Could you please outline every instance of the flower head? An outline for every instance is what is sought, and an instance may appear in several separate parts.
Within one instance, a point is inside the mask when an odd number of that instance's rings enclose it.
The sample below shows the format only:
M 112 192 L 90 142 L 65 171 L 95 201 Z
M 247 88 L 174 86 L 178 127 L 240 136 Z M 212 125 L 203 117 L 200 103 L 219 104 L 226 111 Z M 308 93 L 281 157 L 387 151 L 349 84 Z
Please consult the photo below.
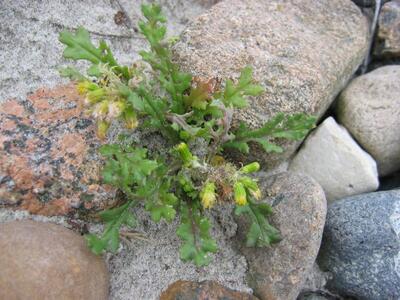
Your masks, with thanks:
M 213 182 L 207 182 L 204 186 L 202 190 L 200 195 L 201 197 L 201 201 L 204 208 L 211 208 L 215 203 L 216 202 L 215 185 Z

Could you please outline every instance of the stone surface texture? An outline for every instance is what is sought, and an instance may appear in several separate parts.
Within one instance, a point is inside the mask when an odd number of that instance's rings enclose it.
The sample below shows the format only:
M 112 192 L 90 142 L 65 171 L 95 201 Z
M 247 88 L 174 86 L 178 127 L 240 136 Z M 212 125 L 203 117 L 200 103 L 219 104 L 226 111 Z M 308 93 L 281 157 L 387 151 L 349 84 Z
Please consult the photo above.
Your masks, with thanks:
M 149 219 L 148 213 L 138 209 L 136 214 L 140 224 L 135 230 L 144 235 L 145 240 L 135 240 L 129 245 L 125 244 L 119 253 L 111 258 L 109 262 L 111 273 L 111 298 L 120 300 L 131 299 L 144 299 L 152 300 L 158 299 L 162 291 L 177 280 L 201 281 L 208 280 L 216 281 L 231 289 L 246 292 L 252 292 L 246 282 L 246 274 L 248 269 L 245 257 L 237 251 L 231 240 L 235 235 L 237 226 L 231 215 L 232 207 L 218 207 L 207 213 L 212 225 L 212 235 L 218 243 L 219 252 L 212 255 L 212 262 L 207 267 L 196 268 L 194 264 L 182 262 L 179 257 L 179 249 L 182 241 L 176 236 L 176 231 L 179 224 L 178 219 L 170 224 L 163 223 L 155 224 Z
M 102 258 L 90 253 L 84 238 L 61 226 L 53 224 L 30 221 L 18 221 L 0 224 L 0 299 L 90 299 L 95 300 L 108 299 L 108 289 L 109 285 L 107 268 Z
M 359 299 L 368 299 L 372 300 L 385 299 L 400 299 L 400 190 L 391 191 L 372 193 L 350 197 L 336 202 L 329 206 L 326 224 L 320 254 L 318 260 L 322 269 L 328 271 L 333 275 L 327 286 L 334 291 L 338 292 L 343 296 L 350 296 Z
M 52 215 L 66 214 L 77 208 L 88 209 L 101 209 L 113 204 L 115 192 L 112 188 L 101 184 L 100 175 L 101 159 L 97 151 L 100 142 L 95 135 L 95 127 L 92 120 L 83 113 L 81 97 L 77 93 L 73 84 L 65 86 L 59 86 L 53 89 L 40 89 L 30 95 L 23 101 L 11 100 L 0 105 L 0 206 L 17 207 L 37 214 Z
M 247 219 L 243 217 L 237 217 L 238 229 L 237 244 L 247 261 L 249 269 L 248 274 L 248 282 L 253 289 L 255 295 L 261 299 L 268 300 L 280 299 L 285 300 L 294 300 L 299 294 L 307 276 L 311 271 L 319 249 L 326 215 L 326 200 L 323 190 L 317 182 L 305 174 L 295 173 L 284 173 L 266 178 L 261 177 L 259 182 L 263 195 L 267 196 L 264 200 L 273 206 L 274 212 L 270 222 L 280 231 L 283 240 L 268 248 L 245 248 L 245 234 L 249 226 Z
M 379 17 L 377 34 L 375 43 L 374 54 L 378 56 L 391 57 L 395 57 L 400 58 L 400 0 L 394 0 L 384 4 L 381 9 Z
M 82 25 L 88 30 L 95 41 L 103 39 L 108 42 L 115 56 L 121 64 L 130 65 L 134 60 L 139 58 L 137 52 L 147 46 L 136 25 L 141 17 L 140 5 L 143 1 L 113 0 L 92 0 L 84 1 L 76 0 L 64 1 L 60 0 L 40 1 L 23 0 L 19 1 L 1 1 L 0 20 L 0 88 L 0 103 L 12 98 L 24 99 L 26 94 L 43 86 L 52 87 L 63 82 L 58 73 L 58 69 L 67 63 L 62 57 L 63 46 L 58 40 L 59 32 L 66 29 L 71 31 Z M 168 25 L 169 35 L 178 35 L 185 25 L 193 18 L 217 2 L 216 0 L 159 0 L 169 21 Z M 126 17 L 117 18 L 121 14 Z
M 229 300 L 258 300 L 255 296 L 248 294 L 234 291 L 223 286 L 216 282 L 210 281 L 197 282 L 185 281 L 180 280 L 174 283 L 167 288 L 160 296 L 160 300 L 222 300 L 220 299 Z
M 356 5 L 347 0 L 325 0 L 321 1 L 303 0 L 279 1 L 233 0 L 219 2 L 204 14 L 195 19 L 181 35 L 181 40 L 174 47 L 176 61 L 182 65 L 184 69 L 202 77 L 236 78 L 244 66 L 249 65 L 253 66 L 255 79 L 265 87 L 266 91 L 262 96 L 252 99 L 249 107 L 236 115 L 236 120 L 242 120 L 254 127 L 258 127 L 272 116 L 279 112 L 291 113 L 302 112 L 321 116 L 347 82 L 362 61 L 368 44 L 368 27 L 366 19 Z M 299 143 L 290 142 L 284 145 L 287 149 L 284 155 L 267 155 L 254 149 L 248 159 L 263 159 L 266 165 L 274 165 L 292 155 Z
M 400 169 L 400 66 L 393 65 L 391 66 L 384 66 L 353 80 L 345 90 L 340 95 L 337 106 L 337 116 L 339 123 L 343 124 L 366 151 L 374 157 L 377 163 L 379 174 L 384 176 Z
M 216 281 L 230 289 L 247 293 L 253 292 L 245 282 L 247 267 L 246 259 L 239 254 L 233 245 L 231 239 L 235 234 L 237 226 L 231 215 L 232 206 L 225 208 L 219 208 L 209 216 L 213 225 L 212 234 L 218 242 L 219 252 L 213 256 L 212 264 L 204 268 L 197 268 L 192 264 L 182 262 L 179 257 L 180 240 L 175 233 L 179 222 L 154 224 L 149 218 L 148 213 L 142 209 L 134 210 L 138 220 L 138 225 L 134 231 L 139 235 L 130 242 L 122 242 L 121 247 L 116 254 L 106 254 L 106 260 L 110 276 L 110 289 L 109 300 L 139 299 L 152 300 L 159 299 L 161 293 L 177 280 L 186 280 L 199 282 L 206 280 Z M 77 220 L 64 216 L 55 216 L 49 217 L 38 215 L 33 215 L 21 210 L 0 209 L 0 223 L 16 220 L 32 220 L 43 222 L 56 223 L 79 232 L 87 232 L 100 233 L 104 226 L 98 224 Z
M 372 157 L 362 149 L 352 138 L 345 128 L 337 124 L 333 118 L 329 117 L 312 132 L 291 163 L 289 169 L 293 171 L 302 172 L 311 176 L 320 183 L 324 190 L 328 201 L 334 201 L 347 196 L 373 191 L 378 188 L 379 183 L 376 163 Z

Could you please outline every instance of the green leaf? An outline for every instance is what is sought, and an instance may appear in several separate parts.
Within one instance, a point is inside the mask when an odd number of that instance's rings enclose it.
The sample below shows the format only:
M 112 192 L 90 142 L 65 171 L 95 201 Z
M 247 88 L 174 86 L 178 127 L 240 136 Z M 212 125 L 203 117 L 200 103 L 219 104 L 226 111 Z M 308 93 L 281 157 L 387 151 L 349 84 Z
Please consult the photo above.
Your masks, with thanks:
M 232 142 L 228 142 L 224 144 L 224 147 L 227 148 L 232 148 L 236 149 L 245 154 L 248 154 L 249 152 L 249 147 L 247 143 L 248 142 L 233 141 Z
M 198 268 L 209 264 L 211 260 L 209 253 L 215 253 L 218 249 L 216 242 L 211 237 L 209 232 L 210 226 L 208 219 L 202 216 L 198 208 L 184 204 L 181 211 L 181 224 L 177 230 L 177 235 L 183 240 L 183 244 L 180 250 L 180 256 L 183 261 L 193 261 Z
M 238 108 L 245 108 L 248 104 L 247 100 L 247 96 L 257 96 L 264 92 L 264 88 L 258 85 L 252 83 L 253 81 L 252 73 L 252 69 L 249 65 L 242 70 L 237 86 L 234 84 L 232 80 L 227 80 L 225 84 L 225 89 L 223 93 L 223 101 L 227 107 L 231 106 Z
M 83 27 L 79 27 L 74 35 L 68 31 L 64 31 L 60 33 L 59 37 L 59 41 L 67 46 L 62 55 L 66 58 L 77 60 L 84 59 L 82 60 L 87 60 L 97 65 L 102 59 L 102 54 L 101 50 L 95 47 L 92 43 L 90 39 L 89 32 L 85 29 Z
M 59 69 L 60 76 L 69 78 L 70 80 L 83 81 L 88 79 L 80 73 L 76 68 L 72 67 L 65 67 L 67 68 L 63 68 Z
M 132 186 L 144 184 L 147 176 L 159 166 L 159 165 L 156 161 L 147 159 L 147 149 L 128 147 L 122 148 L 120 145 L 114 144 L 109 145 L 105 145 L 100 148 L 100 153 L 107 158 L 102 174 L 104 182 L 119 188 L 126 192 L 130 190 Z
M 88 243 L 88 245 L 92 252 L 98 255 L 106 251 L 116 252 L 118 249 L 120 240 L 119 236 L 119 232 L 122 225 L 126 225 L 132 227 L 136 225 L 136 220 L 132 214 L 129 209 L 137 203 L 131 200 L 122 205 L 122 206 L 104 211 L 99 214 L 101 218 L 105 223 L 105 230 L 101 236 L 97 236 L 93 234 L 89 234 L 85 236 Z
M 131 103 L 135 110 L 140 111 L 144 111 L 144 104 L 143 99 L 140 98 L 136 93 L 132 92 L 130 92 L 128 97 L 128 101 Z
M 284 151 L 281 147 L 270 141 L 270 139 L 277 138 L 283 138 L 293 140 L 300 140 L 304 138 L 311 129 L 315 127 L 316 118 L 313 116 L 309 116 L 301 113 L 292 115 L 284 115 L 283 113 L 279 113 L 267 122 L 260 128 L 256 129 L 249 129 L 243 121 L 234 133 L 234 139 L 228 142 L 223 145 L 224 148 L 235 148 L 245 153 L 249 150 L 248 143 L 253 142 L 260 144 L 263 149 L 267 152 L 273 152 L 280 153 Z
M 265 152 L 266 151 L 268 153 L 273 152 L 277 153 L 281 153 L 283 152 L 283 148 L 275 144 L 270 142 L 266 139 L 260 138 L 250 140 L 256 142 L 261 145 Z
M 253 203 L 251 200 L 247 205 L 241 206 L 236 206 L 235 213 L 236 215 L 240 215 L 245 214 L 250 219 L 251 223 L 249 230 L 247 234 L 246 246 L 251 247 L 262 247 L 269 246 L 273 243 L 279 242 L 281 239 L 279 235 L 279 231 L 271 225 L 269 223 L 267 218 L 272 212 L 272 208 L 268 204 L 264 203 Z

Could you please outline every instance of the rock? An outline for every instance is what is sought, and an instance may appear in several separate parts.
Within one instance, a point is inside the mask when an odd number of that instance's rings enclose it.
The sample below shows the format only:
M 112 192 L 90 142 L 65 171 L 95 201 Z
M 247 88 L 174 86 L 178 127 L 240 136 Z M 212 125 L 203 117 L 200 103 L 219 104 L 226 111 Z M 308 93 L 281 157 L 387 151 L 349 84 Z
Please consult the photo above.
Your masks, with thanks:
M 379 192 L 349 197 L 329 205 L 326 225 L 320 253 L 318 260 L 322 269 L 328 271 L 332 274 L 332 279 L 328 281 L 328 288 L 338 292 L 343 296 L 350 296 L 360 299 L 400 299 L 400 270 L 399 266 L 400 252 L 400 191 Z
M 268 248 L 245 248 L 245 234 L 249 226 L 247 219 L 243 217 L 237 217 L 238 229 L 237 243 L 240 250 L 246 258 L 249 266 L 248 275 L 248 281 L 257 297 L 270 300 L 279 299 L 289 300 L 296 299 L 303 285 L 307 275 L 312 269 L 321 241 L 326 212 L 326 200 L 322 189 L 316 181 L 306 175 L 297 173 L 284 173 L 271 177 L 261 177 L 259 182 L 263 195 L 269 195 L 263 200 L 273 205 L 274 213 L 270 222 L 279 230 L 283 240 Z
M 377 69 L 369 73 L 354 79 L 344 91 L 340 95 L 337 106 L 337 115 L 339 123 L 343 124 L 366 151 L 374 157 L 377 163 L 380 176 L 384 176 L 400 169 L 400 135 L 398 134 L 400 130 L 400 66 L 386 66 Z
M 328 201 L 333 201 L 348 196 L 377 190 L 379 184 L 376 164 L 374 160 L 369 154 L 362 150 L 343 127 L 337 124 L 333 118 L 329 117 L 308 137 L 304 144 L 291 163 L 289 169 L 293 171 L 302 172 L 311 176 L 320 183 L 324 190 Z
M 378 27 L 374 51 L 374 54 L 381 57 L 396 57 L 400 58 L 400 0 L 393 0 L 383 5 L 379 16 Z
M 72 30 L 81 25 L 88 30 L 95 41 L 103 39 L 109 44 L 115 56 L 121 64 L 131 65 L 133 60 L 139 58 L 137 52 L 147 46 L 137 28 L 137 24 L 141 16 L 140 7 L 141 1 L 118 0 L 120 1 L 94 0 L 87 1 L 73 0 L 68 1 L 54 0 L 44 2 L 38 1 L 22 0 L 20 1 L 2 1 L 0 13 L 0 66 L 0 103 L 10 98 L 23 99 L 27 93 L 44 86 L 52 87 L 63 82 L 59 76 L 58 69 L 67 63 L 62 57 L 63 46 L 58 40 L 59 32 L 65 29 Z M 168 25 L 169 35 L 178 35 L 185 25 L 190 19 L 204 11 L 217 0 L 159 0 L 169 21 Z M 118 14 L 124 18 L 117 18 Z
M 272 116 L 279 112 L 291 113 L 302 112 L 321 116 L 352 75 L 362 61 L 368 45 L 368 24 L 358 7 L 348 0 L 333 0 L 314 1 L 310 0 L 284 1 L 233 0 L 219 2 L 205 13 L 194 20 L 182 34 L 180 41 L 173 47 L 176 60 L 185 70 L 202 77 L 235 78 L 246 64 L 253 66 L 255 79 L 267 89 L 262 96 L 252 100 L 248 108 L 236 114 L 235 119 L 243 120 L 253 127 L 258 127 Z M 286 152 L 282 155 L 267 155 L 255 148 L 247 158 L 251 162 L 254 158 L 261 159 L 266 166 L 276 165 L 293 154 L 299 143 L 289 142 L 285 144 Z
M 228 300 L 255 300 L 259 299 L 253 296 L 254 295 L 234 291 L 223 286 L 213 281 L 194 282 L 188 281 L 179 280 L 168 287 L 169 288 L 160 295 L 160 300 L 203 300 L 207 299 L 212 300 L 217 300 L 221 299 Z
M 91 299 L 95 300 L 102 299 L 108 299 L 108 274 L 106 266 L 102 259 L 92 254 L 88 249 L 85 241 L 82 237 L 59 225 L 29 221 L 18 221 L 0 224 L 0 299 Z
M 73 85 L 55 87 L 54 89 L 40 89 L 29 96 L 23 101 L 11 100 L 0 105 L 0 205 L 10 206 L 28 210 L 34 213 L 46 215 L 55 215 L 66 214 L 77 208 L 90 209 L 101 209 L 112 205 L 115 201 L 115 190 L 108 186 L 101 185 L 100 174 L 101 160 L 97 151 L 100 143 L 95 136 L 95 126 L 92 120 L 83 113 L 81 105 L 82 101 Z

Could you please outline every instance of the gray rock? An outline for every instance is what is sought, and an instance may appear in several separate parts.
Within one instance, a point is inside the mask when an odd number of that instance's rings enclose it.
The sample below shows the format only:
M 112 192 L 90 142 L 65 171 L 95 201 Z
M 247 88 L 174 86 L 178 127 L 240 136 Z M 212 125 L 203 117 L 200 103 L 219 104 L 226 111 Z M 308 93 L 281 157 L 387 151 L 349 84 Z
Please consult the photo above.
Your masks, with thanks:
M 183 33 L 180 42 L 175 45 L 175 57 L 184 69 L 200 76 L 224 78 L 237 77 L 241 69 L 247 65 L 253 66 L 256 80 L 266 88 L 266 92 L 261 96 L 252 100 L 250 106 L 236 115 L 236 120 L 243 120 L 253 127 L 258 127 L 272 116 L 279 112 L 293 113 L 302 112 L 321 116 L 355 71 L 363 59 L 368 43 L 368 27 L 366 19 L 351 1 L 335 0 L 311 1 L 313 0 L 285 1 L 232 0 L 218 3 L 205 13 L 193 21 Z M 249 161 L 255 158 L 260 159 L 268 166 L 275 165 L 293 154 L 299 143 L 291 142 L 284 145 L 287 149 L 284 155 L 266 155 L 256 149 L 250 152 L 255 154 L 247 157 Z
M 343 127 L 337 124 L 333 118 L 329 117 L 308 137 L 303 146 L 293 160 L 289 168 L 291 170 L 305 173 L 311 176 L 320 183 L 324 190 L 328 201 L 333 201 L 348 196 L 377 190 L 379 184 L 376 163 L 370 155 L 360 148 Z
M 400 191 L 383 192 L 371 193 L 347 198 L 336 202 L 329 206 L 326 225 L 319 257 L 319 263 L 322 269 L 331 272 L 333 276 L 328 283 L 327 287 L 345 296 L 352 296 L 358 299 L 400 299 Z
M 400 0 L 393 0 L 383 5 L 379 17 L 378 26 L 378 30 L 375 43 L 374 54 L 381 57 L 395 57 L 400 58 Z
M 30 221 L 17 221 L 0 224 L 0 299 L 91 299 L 96 300 L 107 299 L 109 285 L 107 268 L 102 258 L 91 253 L 86 244 L 84 238 L 61 226 L 53 224 Z
M 137 32 L 137 23 L 141 17 L 140 8 L 141 1 L 129 1 L 123 0 L 117 1 L 95 0 L 81 1 L 77 0 L 65 1 L 60 0 L 42 1 L 20 0 L 22 1 L 1 1 L 0 20 L 0 103 L 9 98 L 23 98 L 26 94 L 42 86 L 51 87 L 63 82 L 59 75 L 57 70 L 68 63 L 62 58 L 62 45 L 58 40 L 58 33 L 65 29 L 72 30 L 80 26 L 84 26 L 95 40 L 104 39 L 110 44 L 114 54 L 120 63 L 129 65 L 138 57 L 137 52 L 144 48 L 146 44 L 141 34 Z M 188 21 L 205 10 L 213 4 L 216 0 L 161 0 L 160 3 L 169 19 L 168 27 L 170 35 L 178 35 Z M 121 11 L 127 16 L 122 23 L 116 22 L 116 14 Z
M 400 66 L 386 66 L 377 69 L 369 73 L 354 79 L 344 91 L 340 95 L 337 106 L 337 113 L 338 121 L 346 127 L 363 148 L 375 158 L 378 166 L 379 175 L 384 176 L 400 169 Z
M 322 189 L 316 181 L 306 175 L 297 173 L 284 173 L 277 175 L 260 179 L 260 187 L 264 195 L 269 196 L 263 200 L 273 205 L 274 213 L 270 222 L 280 231 L 283 240 L 268 248 L 248 248 L 244 246 L 245 235 L 249 225 L 247 219 L 243 217 L 237 217 L 238 229 L 238 246 L 247 259 L 249 270 L 248 280 L 250 285 L 254 290 L 254 294 L 261 299 L 271 300 L 276 299 L 289 300 L 296 299 L 303 285 L 307 275 L 311 272 L 320 245 L 326 212 L 326 200 Z

